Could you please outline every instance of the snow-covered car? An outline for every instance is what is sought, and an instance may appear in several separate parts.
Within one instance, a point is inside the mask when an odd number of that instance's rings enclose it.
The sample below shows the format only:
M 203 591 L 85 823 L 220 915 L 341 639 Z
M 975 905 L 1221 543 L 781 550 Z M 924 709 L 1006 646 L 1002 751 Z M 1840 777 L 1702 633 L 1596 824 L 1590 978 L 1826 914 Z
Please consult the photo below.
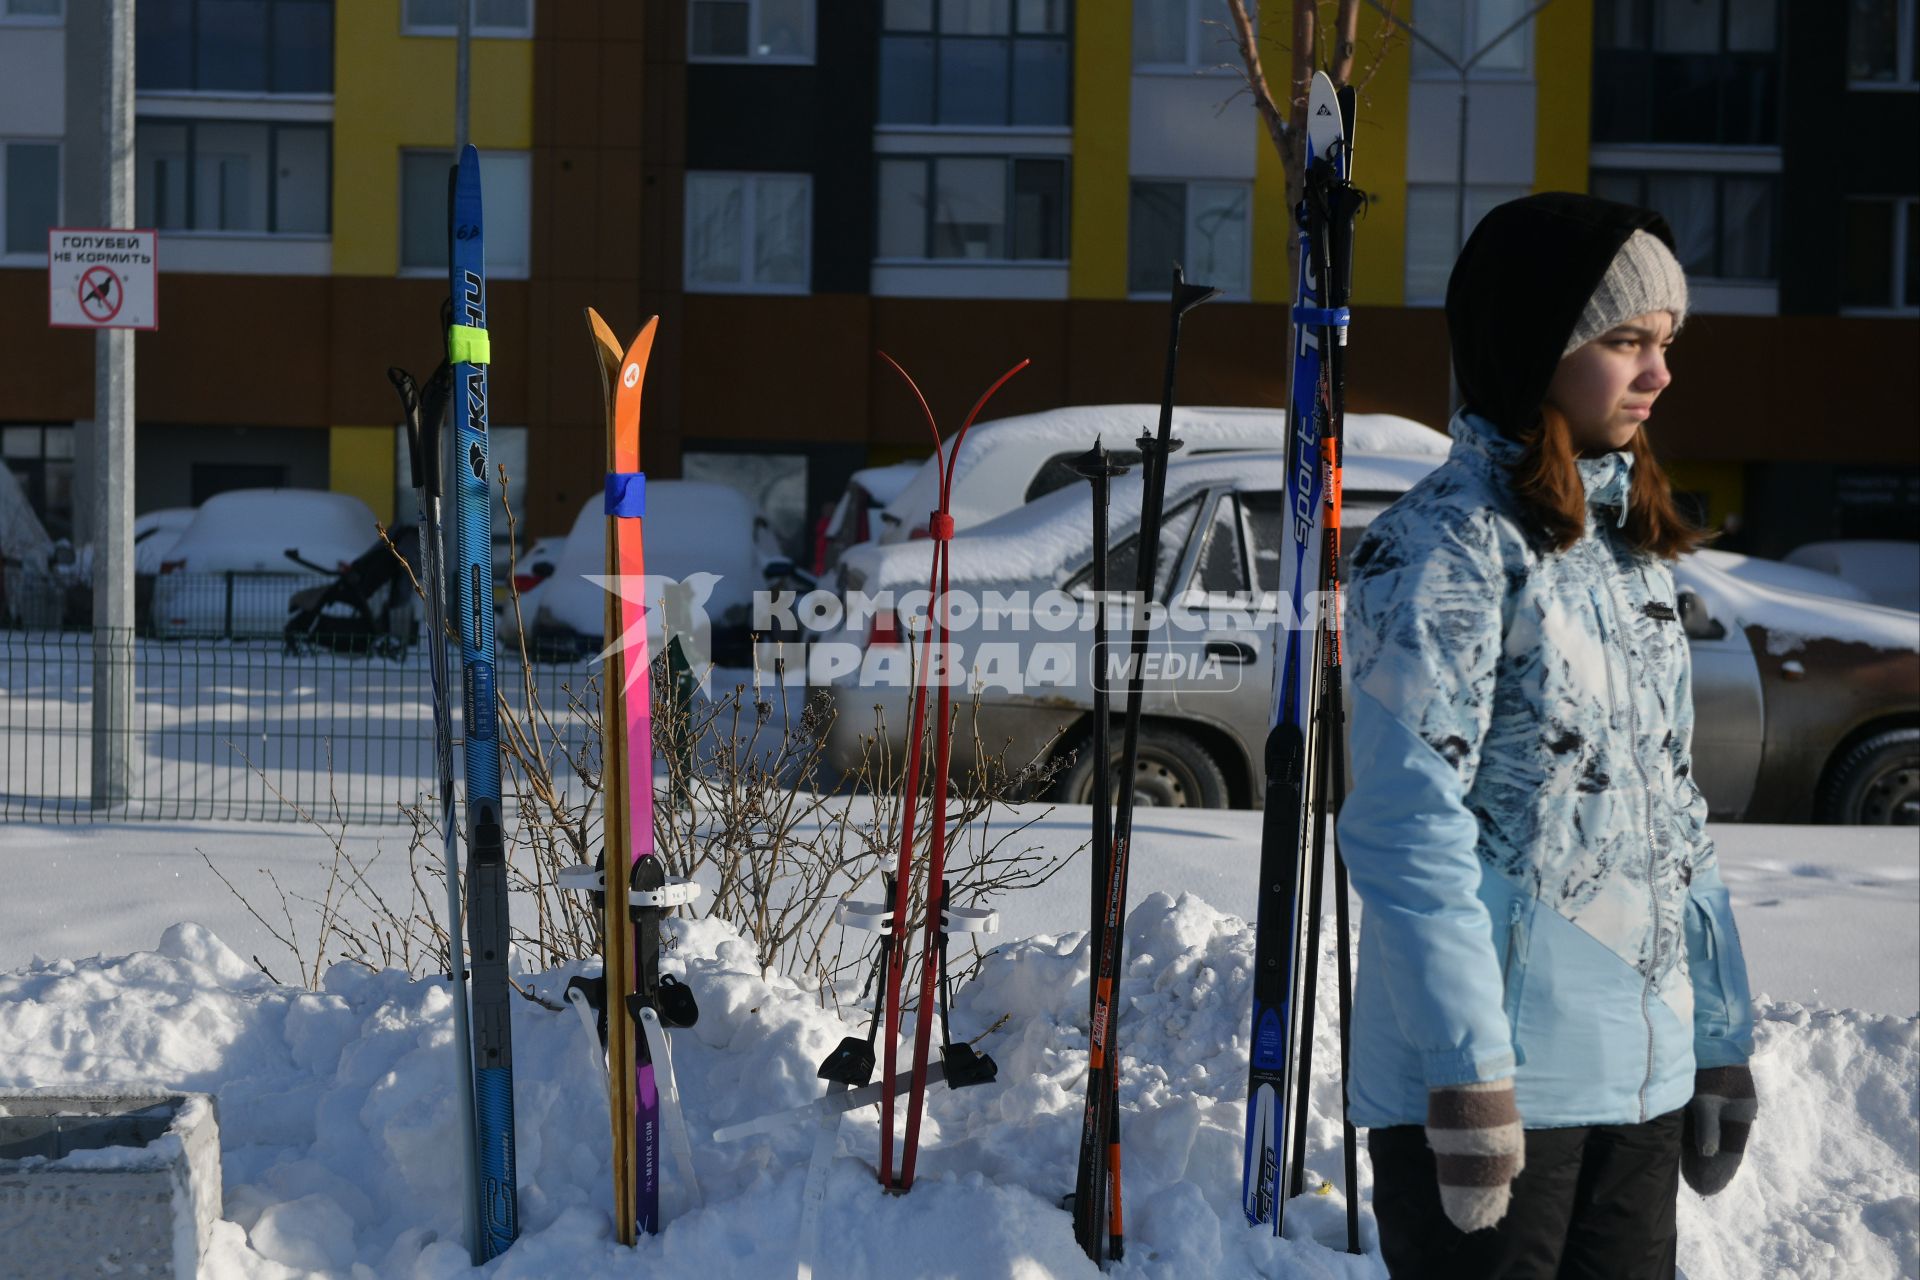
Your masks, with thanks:
M 1875 603 L 1920 612 L 1920 541 L 1842 540 L 1807 544 L 1786 555 L 1784 563 L 1837 576 L 1856 587 Z
M 849 479 L 845 490 L 828 515 L 819 537 L 814 566 L 815 573 L 824 573 L 833 567 L 847 548 L 875 537 L 877 523 L 882 512 L 923 469 L 924 463 L 904 462 L 858 470 Z
M 136 516 L 133 523 L 133 535 L 136 575 L 158 576 L 161 567 L 182 535 L 191 524 L 196 514 L 194 507 L 160 509 Z M 90 565 L 92 552 L 90 545 L 85 554 Z
M 1843 578 L 1832 573 L 1761 557 L 1730 552 L 1708 547 L 1696 552 L 1697 557 L 1721 572 L 1737 580 L 1762 587 L 1779 589 L 1861 603 L 1873 603 L 1869 593 Z
M 1716 817 L 1777 822 L 1916 823 L 1920 809 L 1920 615 L 1734 577 L 1708 556 L 1692 555 L 1674 567 L 1694 666 L 1696 776 Z M 1164 669 L 1198 670 L 1213 658 L 1223 678 L 1209 683 L 1150 685 L 1145 695 L 1139 780 L 1143 802 L 1166 805 L 1246 806 L 1260 801 L 1272 674 L 1271 628 L 1234 623 L 1233 608 L 1274 599 L 1284 506 L 1284 454 L 1273 451 L 1174 460 L 1169 469 L 1159 572 L 1161 603 L 1220 610 L 1197 632 L 1163 631 Z M 984 644 L 1014 644 L 1017 654 L 1001 668 L 1021 677 L 1017 692 L 971 668 L 956 696 L 963 724 L 954 737 L 955 770 L 973 767 L 977 744 L 1015 764 L 1049 753 L 1073 753 L 1054 794 L 1084 803 L 1093 779 L 1085 748 L 1091 700 L 1091 632 L 1084 628 L 1053 630 L 1023 612 L 979 610 L 952 632 L 964 667 Z M 961 534 L 950 543 L 951 585 L 975 598 L 1086 594 L 1091 554 L 1089 494 L 1082 482 Z M 828 686 L 838 713 L 829 728 L 828 759 L 843 770 L 857 767 L 879 716 L 896 752 L 903 745 L 909 690 L 851 672 Z M 1343 546 L 1441 459 L 1349 451 L 1345 467 Z M 866 546 L 851 549 L 841 564 L 845 587 L 865 593 L 925 591 L 929 554 L 925 546 Z M 1117 589 L 1131 582 L 1141 492 L 1137 469 L 1116 482 L 1110 510 L 1109 578 Z M 866 643 L 863 671 L 875 648 L 914 638 L 892 616 L 881 616 L 871 628 L 821 638 Z M 1034 679 L 1039 644 L 1075 646 L 1068 681 Z M 977 723 L 968 706 L 979 695 Z
M 649 577 L 668 579 L 687 588 L 684 600 L 668 597 L 666 613 L 676 615 L 684 603 L 688 612 L 668 624 L 694 630 L 694 652 L 709 651 L 722 666 L 748 665 L 753 592 L 796 575 L 791 559 L 778 547 L 767 520 L 744 493 L 723 484 L 684 480 L 658 480 L 647 483 L 644 543 L 645 571 Z M 537 591 L 538 601 L 529 619 L 532 645 L 545 654 L 598 652 L 602 645 L 606 591 L 591 578 L 605 575 L 606 521 L 603 497 L 595 496 L 579 512 L 551 577 Z M 657 655 L 663 640 L 660 609 L 649 611 L 649 647 Z
M 1081 483 L 1069 464 L 1098 439 L 1118 463 L 1138 463 L 1137 438 L 1157 425 L 1159 406 L 1146 403 L 1068 407 L 980 423 L 968 433 L 951 485 L 950 510 L 959 529 L 973 528 L 1057 489 L 1074 487 Z M 1285 442 L 1285 409 L 1230 407 L 1177 407 L 1173 415 L 1174 435 L 1184 442 L 1183 459 L 1221 451 L 1271 449 Z M 1389 414 L 1351 414 L 1345 421 L 1349 451 L 1444 458 L 1450 443 L 1445 435 L 1412 420 Z M 883 546 L 925 537 L 928 517 L 937 505 L 939 478 L 935 461 L 930 457 L 881 514 L 873 538 Z M 950 457 L 954 441 L 950 436 L 942 450 Z
M 375 516 L 363 500 L 348 494 L 300 489 L 251 489 L 217 494 L 200 507 L 160 564 L 152 601 L 152 630 L 157 638 L 215 637 L 238 638 L 282 637 L 294 593 L 327 582 L 327 578 L 290 558 L 340 571 L 364 553 L 378 536 Z

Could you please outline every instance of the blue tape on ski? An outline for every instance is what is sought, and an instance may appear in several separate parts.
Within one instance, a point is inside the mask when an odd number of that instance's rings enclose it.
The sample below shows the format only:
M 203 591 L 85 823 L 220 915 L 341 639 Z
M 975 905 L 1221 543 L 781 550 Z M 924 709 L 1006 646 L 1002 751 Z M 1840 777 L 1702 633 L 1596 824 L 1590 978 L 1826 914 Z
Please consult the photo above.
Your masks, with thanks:
M 1292 314 L 1296 323 L 1318 326 L 1347 326 L 1350 322 L 1350 311 L 1347 307 L 1327 308 L 1295 307 Z
M 617 517 L 640 517 L 644 515 L 645 503 L 645 474 L 641 472 L 628 473 L 608 473 L 605 478 L 605 511 L 607 515 Z

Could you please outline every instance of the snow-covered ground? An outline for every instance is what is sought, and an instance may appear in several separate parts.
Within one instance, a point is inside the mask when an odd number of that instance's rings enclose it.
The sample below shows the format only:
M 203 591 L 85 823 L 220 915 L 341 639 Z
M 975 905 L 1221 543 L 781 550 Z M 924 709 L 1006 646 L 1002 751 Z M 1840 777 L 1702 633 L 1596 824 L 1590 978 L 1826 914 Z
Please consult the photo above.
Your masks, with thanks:
M 0 1085 L 71 1086 L 133 1080 L 216 1092 L 225 1151 L 226 1213 L 208 1276 L 447 1276 L 467 1273 L 459 1226 L 448 992 L 444 982 L 337 965 L 316 994 L 267 981 L 248 956 L 286 978 L 296 965 L 209 871 L 201 852 L 261 905 L 276 901 L 258 869 L 269 866 L 290 893 L 321 895 L 333 853 L 315 834 L 280 824 L 0 828 L 9 888 L 1 903 Z M 1742 926 L 1761 1018 L 1755 1067 L 1763 1102 L 1745 1171 L 1713 1202 L 1681 1194 L 1681 1269 L 1687 1280 L 1912 1277 L 1920 1244 L 1920 834 L 1907 830 L 1719 826 L 1714 830 Z M 813 1098 L 815 1063 L 844 1035 L 859 1031 L 784 979 L 762 976 L 749 949 L 717 922 L 680 924 L 667 964 L 697 991 L 702 1019 L 674 1042 L 705 1204 L 687 1206 L 669 1178 L 669 1229 L 632 1253 L 610 1242 L 605 1092 L 574 1016 L 516 1001 L 514 1021 L 523 1238 L 489 1275 L 791 1275 L 809 1130 L 721 1145 L 705 1141 L 713 1128 Z M 1121 1009 L 1129 1253 L 1118 1274 L 1146 1276 L 1374 1277 L 1379 1260 L 1341 1255 L 1343 1188 L 1297 1202 L 1283 1242 L 1246 1229 L 1238 1208 L 1251 934 L 1234 912 L 1251 899 L 1257 814 L 1141 814 Z M 848 1116 L 825 1198 L 817 1275 L 1092 1276 L 1056 1201 L 1071 1185 L 1086 1064 L 1086 868 L 1077 860 L 1045 886 L 1002 904 L 1002 944 L 957 997 L 954 1029 L 997 1058 L 999 1083 L 934 1098 L 915 1191 L 888 1198 L 873 1183 L 878 1121 L 870 1110 Z M 347 838 L 373 885 L 402 902 L 408 886 L 404 841 L 391 832 Z M 1338 1184 L 1338 1087 L 1322 1079 L 1309 1128 L 1313 1171 Z M 1036 819 L 1029 842 L 1065 853 L 1085 838 L 1087 810 L 1062 807 Z M 1318 1062 L 1335 1062 L 1330 991 L 1323 993 Z M 533 990 L 555 1001 L 568 971 L 529 977 Z

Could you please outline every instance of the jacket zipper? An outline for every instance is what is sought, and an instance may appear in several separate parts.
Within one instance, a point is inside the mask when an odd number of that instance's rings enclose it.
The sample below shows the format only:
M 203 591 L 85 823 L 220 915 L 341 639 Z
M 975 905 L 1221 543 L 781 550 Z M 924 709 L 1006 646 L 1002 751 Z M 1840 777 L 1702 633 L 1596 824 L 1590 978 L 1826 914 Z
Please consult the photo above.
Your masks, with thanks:
M 1654 798 L 1652 782 L 1640 753 L 1638 727 L 1637 703 L 1629 681 L 1627 701 L 1630 753 L 1641 779 L 1645 805 L 1646 830 L 1649 857 L 1645 868 L 1653 932 L 1652 959 L 1656 968 L 1664 949 L 1657 885 L 1658 844 L 1654 826 Z M 1641 994 L 1641 1010 L 1647 1036 L 1646 1069 L 1638 1095 L 1640 1123 L 1647 1120 L 1647 1091 L 1650 1087 L 1655 1069 L 1655 1033 L 1650 1011 L 1651 979 L 1645 978 Z M 1618 567 L 1608 548 L 1598 541 L 1608 537 L 1604 529 L 1596 528 L 1592 535 L 1596 540 L 1595 555 L 1601 559 L 1606 589 L 1609 630 L 1623 636 L 1618 620 L 1619 609 L 1614 580 L 1618 575 Z M 1623 640 L 1619 647 L 1623 668 L 1629 666 L 1627 647 Z M 1610 696 L 1613 689 L 1611 662 L 1606 661 Z

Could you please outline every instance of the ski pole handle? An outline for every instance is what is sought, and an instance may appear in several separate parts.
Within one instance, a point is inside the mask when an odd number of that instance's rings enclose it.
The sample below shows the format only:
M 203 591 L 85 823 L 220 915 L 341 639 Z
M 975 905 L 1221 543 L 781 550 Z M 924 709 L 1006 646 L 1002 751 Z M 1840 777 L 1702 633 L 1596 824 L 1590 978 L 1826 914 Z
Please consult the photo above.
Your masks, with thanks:
M 411 479 L 411 487 L 417 491 L 422 488 L 423 480 L 420 398 L 417 384 L 409 373 L 397 367 L 388 367 L 387 376 L 402 401 L 404 424 L 407 436 Z

